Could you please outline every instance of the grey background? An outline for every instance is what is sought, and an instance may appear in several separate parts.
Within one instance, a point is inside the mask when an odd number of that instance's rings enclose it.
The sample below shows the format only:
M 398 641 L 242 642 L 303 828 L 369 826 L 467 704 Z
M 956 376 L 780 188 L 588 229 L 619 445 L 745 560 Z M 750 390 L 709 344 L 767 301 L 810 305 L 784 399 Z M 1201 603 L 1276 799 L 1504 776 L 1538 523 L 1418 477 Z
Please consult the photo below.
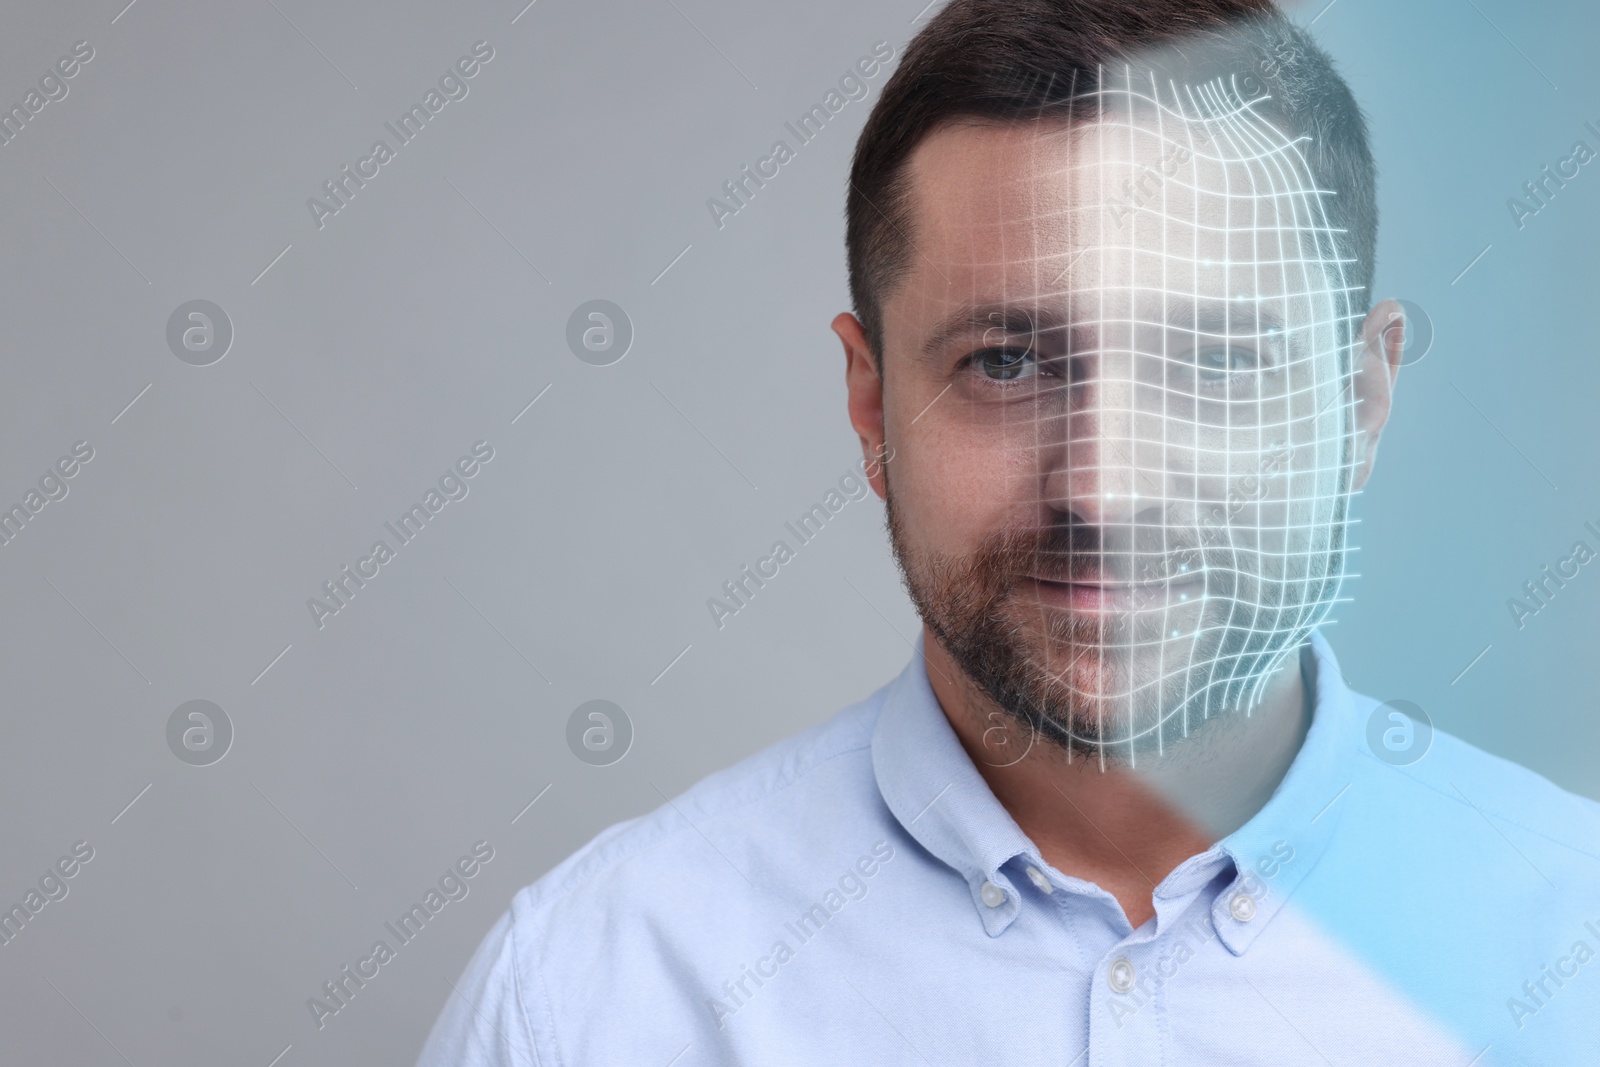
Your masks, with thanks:
M 0 1051 L 7 1062 L 323 1064 L 410 1062 L 472 949 L 514 894 L 608 824 L 649 810 L 702 777 L 859 699 L 900 669 L 916 626 L 887 552 L 877 501 L 854 502 L 719 632 L 704 604 L 858 461 L 829 317 L 844 307 L 842 193 L 849 152 L 885 72 L 719 231 L 705 204 L 882 39 L 900 49 L 919 24 L 920 0 L 785 5 L 683 0 L 334 4 L 272 0 L 217 4 L 115 1 L 8 6 L 0 21 L 0 103 L 12 104 L 79 39 L 96 55 L 0 154 L 6 387 L 0 395 L 0 503 L 10 504 L 79 439 L 96 456 L 0 555 L 6 737 L 0 753 L 0 903 L 16 902 L 80 838 L 96 855 L 0 954 Z M 1422 706 L 1438 725 L 1591 796 L 1600 795 L 1592 685 L 1600 564 L 1588 567 L 1519 632 L 1504 602 L 1600 520 L 1593 316 L 1600 163 L 1590 165 L 1519 233 L 1505 202 L 1600 120 L 1599 15 L 1588 0 L 1521 6 L 1503 0 L 1321 1 L 1292 9 L 1333 49 L 1370 114 L 1383 176 L 1380 290 L 1422 304 L 1438 329 L 1435 350 L 1405 374 L 1376 480 L 1359 505 L 1360 576 L 1329 634 L 1357 688 Z M 304 1003 L 481 838 L 496 858 L 320 1032 Z M 470 486 L 319 632 L 305 604 L 479 439 L 496 452 Z M 305 204 L 481 38 L 496 54 L 429 126 L 319 231 Z M 635 326 L 631 352 L 609 368 L 585 365 L 565 346 L 568 314 L 592 298 L 617 302 Z M 181 763 L 164 739 L 168 715 L 192 699 L 214 700 L 233 721 L 232 751 L 209 767 Z M 614 700 L 633 722 L 632 750 L 609 767 L 581 763 L 566 746 L 567 717 L 589 699 Z M 194 368 L 166 349 L 168 314 L 197 297 L 227 310 L 236 336 L 221 362 Z

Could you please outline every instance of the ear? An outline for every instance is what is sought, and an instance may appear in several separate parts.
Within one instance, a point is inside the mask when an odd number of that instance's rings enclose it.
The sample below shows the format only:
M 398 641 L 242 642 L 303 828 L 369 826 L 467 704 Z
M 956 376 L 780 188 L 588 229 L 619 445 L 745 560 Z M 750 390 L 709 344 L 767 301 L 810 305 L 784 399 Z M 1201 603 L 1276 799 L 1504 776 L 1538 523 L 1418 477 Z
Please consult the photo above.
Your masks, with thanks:
M 832 322 L 832 328 L 842 342 L 846 359 L 846 374 L 850 420 L 860 439 L 864 460 L 864 470 L 873 489 L 881 499 L 887 495 L 884 467 L 886 457 L 882 380 L 862 324 L 852 313 L 840 313 Z
M 1389 418 L 1394 390 L 1404 350 L 1406 331 L 1410 328 L 1401 305 L 1394 300 L 1384 300 L 1371 309 L 1362 326 L 1362 344 L 1355 361 L 1353 384 L 1356 402 L 1355 413 L 1352 492 L 1364 487 L 1372 472 L 1382 431 Z

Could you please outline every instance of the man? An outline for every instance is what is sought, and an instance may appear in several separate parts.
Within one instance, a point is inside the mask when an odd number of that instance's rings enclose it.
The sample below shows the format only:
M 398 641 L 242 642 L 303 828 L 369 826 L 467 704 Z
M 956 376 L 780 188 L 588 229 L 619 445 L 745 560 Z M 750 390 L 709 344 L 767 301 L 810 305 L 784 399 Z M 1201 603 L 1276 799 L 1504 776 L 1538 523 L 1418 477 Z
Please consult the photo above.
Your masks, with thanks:
M 610 829 L 518 897 L 470 965 L 424 1052 L 422 1063 L 1499 1064 L 1600 1062 L 1600 810 L 1347 687 L 1318 627 L 1340 594 L 1351 498 L 1370 479 L 1404 348 L 1399 305 L 1370 300 L 1376 228 L 1374 169 L 1360 112 L 1324 54 L 1264 0 L 952 0 L 912 42 L 862 133 L 850 179 L 847 243 L 855 312 L 833 322 L 846 353 L 850 417 L 887 505 L 892 542 L 925 631 L 903 675 L 862 704 L 699 785 L 654 813 Z

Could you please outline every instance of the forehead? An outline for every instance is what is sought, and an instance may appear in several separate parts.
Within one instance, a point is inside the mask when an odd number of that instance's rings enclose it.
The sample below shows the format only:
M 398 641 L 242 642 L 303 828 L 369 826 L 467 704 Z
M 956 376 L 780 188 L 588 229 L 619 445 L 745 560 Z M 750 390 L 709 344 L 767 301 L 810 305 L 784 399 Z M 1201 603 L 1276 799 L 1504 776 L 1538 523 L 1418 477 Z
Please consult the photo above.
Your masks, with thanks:
M 1312 183 L 1298 145 L 1255 116 L 1236 114 L 1220 121 L 1194 121 L 1162 112 L 1136 118 L 1115 111 L 1094 121 L 1009 124 L 966 122 L 947 124 L 929 134 L 911 156 L 913 266 L 910 288 L 959 300 L 1018 301 L 1068 294 L 1094 298 L 1077 304 L 1140 304 L 1183 293 L 1215 300 L 1273 301 L 1287 321 L 1324 317 L 1340 271 L 1326 255 L 1328 229 L 1320 193 Z

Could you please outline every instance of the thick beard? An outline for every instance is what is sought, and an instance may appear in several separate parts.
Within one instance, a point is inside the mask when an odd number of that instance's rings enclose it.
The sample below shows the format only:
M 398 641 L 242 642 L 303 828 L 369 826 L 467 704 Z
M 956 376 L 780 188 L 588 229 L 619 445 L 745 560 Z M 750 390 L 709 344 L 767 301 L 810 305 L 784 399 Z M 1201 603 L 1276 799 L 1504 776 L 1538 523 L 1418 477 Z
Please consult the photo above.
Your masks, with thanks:
M 886 501 L 890 537 L 905 585 L 924 623 L 962 670 L 1023 732 L 1024 743 L 1006 752 L 1024 751 L 1039 739 L 1068 754 L 1128 765 L 1139 752 L 1159 751 L 1207 722 L 1256 704 L 1267 681 L 1330 610 L 1342 576 L 1344 529 L 1342 509 L 1332 528 L 1326 554 L 1311 575 L 1263 577 L 1261 554 L 1217 545 L 1198 545 L 1188 558 L 1203 560 L 1207 583 L 1199 628 L 1177 663 L 1163 656 L 1160 669 L 1146 669 L 1132 654 L 1133 649 L 1161 647 L 1165 616 L 1159 611 L 1091 618 L 1026 605 L 1014 592 L 1020 577 L 1038 571 L 1040 559 L 1056 561 L 1052 574 L 1090 574 L 1105 553 L 1089 527 L 1066 525 L 999 532 L 968 557 L 933 557 L 912 550 L 891 491 Z

